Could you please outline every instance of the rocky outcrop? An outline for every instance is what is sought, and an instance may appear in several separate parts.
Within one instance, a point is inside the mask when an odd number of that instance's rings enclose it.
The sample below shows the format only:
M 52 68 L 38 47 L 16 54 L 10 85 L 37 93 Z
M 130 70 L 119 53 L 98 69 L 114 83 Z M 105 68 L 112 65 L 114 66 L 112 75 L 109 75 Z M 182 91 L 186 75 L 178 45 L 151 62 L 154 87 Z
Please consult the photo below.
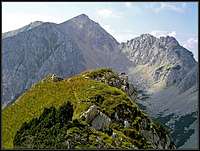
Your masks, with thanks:
M 57 76 L 58 75 L 53 74 L 51 77 L 51 79 L 53 82 L 57 82 L 62 80 L 64 79 Z
M 103 130 L 109 127 L 110 123 L 111 123 L 111 119 L 103 113 L 102 112 L 98 112 L 100 113 L 96 116 L 92 122 L 92 127 L 98 130 Z
M 163 136 L 166 138 L 160 138 L 158 134 L 155 132 L 143 130 L 141 132 L 144 137 L 149 140 L 151 140 L 151 141 L 153 144 L 154 148 L 159 149 L 168 149 L 168 148 L 172 149 L 176 149 L 175 145 L 174 144 L 170 142 L 170 139 L 168 135 Z
M 91 75 L 90 76 L 90 71 L 88 74 L 87 72 L 84 74 L 83 75 L 86 79 L 90 78 L 94 80 L 102 82 L 109 85 L 110 86 L 118 88 L 122 90 L 128 94 L 128 95 L 134 97 L 132 98 L 136 98 L 137 93 L 136 88 L 132 85 L 134 84 L 129 84 L 128 75 L 124 72 L 117 74 L 118 73 L 113 73 L 113 71 L 108 69 L 109 70 L 99 69 L 101 70 L 97 71 Z
M 109 127 L 110 123 L 111 123 L 111 119 L 106 115 L 100 111 L 96 105 L 91 105 L 93 106 L 90 106 L 88 110 L 81 115 L 80 118 L 85 118 L 88 123 L 91 123 L 92 127 L 96 129 L 97 130 L 103 130 Z
M 123 127 L 126 128 L 132 128 L 138 130 L 136 131 L 140 131 L 142 136 L 152 144 L 153 148 L 160 149 L 174 149 L 176 148 L 169 135 L 163 127 L 157 124 L 153 123 L 153 121 L 146 116 L 139 110 L 136 109 L 138 108 L 133 108 L 124 104 L 121 104 L 115 108 L 115 115 L 113 116 L 113 120 L 123 123 Z M 131 137 L 136 137 L 135 134 Z M 127 133 L 127 134 L 128 135 L 130 132 Z
M 94 105 L 90 106 L 88 110 L 81 114 L 80 118 L 91 124 L 91 126 L 97 130 L 101 130 L 103 131 L 108 128 L 110 127 L 111 121 L 116 122 L 114 121 L 121 123 L 123 122 L 123 126 L 125 129 L 130 128 L 136 129 L 137 131 L 141 131 L 141 135 L 147 140 L 148 140 L 155 149 L 174 149 L 176 148 L 172 141 L 170 139 L 165 129 L 164 129 L 158 125 L 153 124 L 153 122 L 146 116 L 141 113 L 142 112 L 136 109 L 138 108 L 131 108 L 131 107 L 124 104 L 125 105 L 120 105 L 115 108 L 115 112 L 113 117 L 111 114 L 112 118 L 110 118 L 99 110 L 100 109 L 98 106 Z M 116 133 L 111 132 L 113 133 L 111 134 L 113 139 L 117 137 Z

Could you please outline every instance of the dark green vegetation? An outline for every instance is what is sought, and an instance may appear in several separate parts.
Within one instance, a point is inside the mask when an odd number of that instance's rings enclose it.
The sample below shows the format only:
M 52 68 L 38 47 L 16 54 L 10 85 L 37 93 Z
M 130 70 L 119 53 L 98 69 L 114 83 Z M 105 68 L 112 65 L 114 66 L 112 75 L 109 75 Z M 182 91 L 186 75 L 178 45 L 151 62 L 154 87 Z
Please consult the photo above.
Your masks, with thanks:
M 90 128 L 88 124 L 83 121 L 76 119 L 72 121 L 73 109 L 70 103 L 66 103 L 58 109 L 53 107 L 45 108 L 43 112 L 39 118 L 33 118 L 29 123 L 23 123 L 20 129 L 16 134 L 13 143 L 15 148 L 30 148 L 37 149 L 41 148 L 50 149 L 65 149 L 72 148 L 70 149 L 85 148 L 113 148 L 123 144 L 127 148 L 131 147 L 131 141 L 129 140 L 125 143 L 119 140 L 117 140 L 119 144 L 118 144 L 110 137 L 114 131 L 110 127 L 102 132 L 94 131 L 96 130 Z M 127 139 L 124 135 L 123 137 Z
M 133 144 L 140 148 L 148 147 L 147 144 L 151 147 L 137 130 L 132 129 L 128 128 L 120 128 L 116 130 L 112 127 L 108 128 L 103 131 L 97 131 L 89 127 L 90 125 L 83 121 L 79 119 L 79 120 L 76 119 L 72 121 L 73 109 L 72 105 L 68 102 L 69 103 L 65 104 L 58 109 L 53 107 L 45 108 L 43 112 L 39 118 L 33 118 L 30 122 L 26 123 L 26 122 L 22 124 L 21 128 L 17 132 L 14 138 L 13 145 L 14 143 L 14 148 L 19 149 L 31 148 L 34 149 L 62 149 L 93 148 L 132 148 Z M 118 136 L 118 138 L 114 139 L 110 136 L 115 132 Z M 119 137 L 125 139 L 123 142 Z M 118 130 L 122 130 L 122 133 Z
M 161 122 L 163 124 L 165 124 L 170 121 L 170 120 L 174 115 L 174 113 L 172 113 L 164 117 L 160 116 L 156 119 Z
M 77 120 L 72 121 L 73 113 L 73 107 L 70 102 L 67 102 L 58 109 L 54 108 L 56 107 L 44 108 L 44 110 L 42 114 L 41 114 L 39 118 L 33 118 L 30 122 L 26 123 L 27 122 L 23 123 L 20 129 L 16 134 L 14 138 L 13 145 L 14 143 L 14 148 L 30 148 L 34 149 L 45 148 L 51 148 L 55 149 L 64 148 L 62 149 L 69 148 L 73 148 L 78 145 L 80 144 L 76 144 L 81 142 L 76 141 L 71 141 L 74 139 L 72 135 L 67 135 L 76 128 L 79 129 L 80 133 L 87 132 L 88 132 L 86 128 L 86 130 L 83 129 L 87 126 L 85 124 L 81 123 Z M 89 133 L 88 135 L 84 135 L 85 144 L 86 145 L 89 138 Z M 74 142 L 74 144 L 71 143 Z
M 161 138 L 162 138 L 166 135 L 170 133 L 170 128 L 169 127 L 162 123 L 157 119 L 154 119 L 153 117 L 154 124 L 154 128 L 160 133 L 158 133 Z
M 197 118 L 197 112 L 193 112 L 190 114 L 188 114 L 179 118 L 180 119 L 176 120 L 174 125 L 175 125 L 173 133 L 171 133 L 172 140 L 174 141 L 177 147 L 177 148 L 183 145 L 185 145 L 184 144 L 190 136 L 194 133 L 194 129 L 187 129 Z M 159 121 L 160 125 L 161 125 L 167 129 L 165 130 L 171 131 L 169 127 L 165 126 L 165 125 L 169 120 L 170 122 L 171 117 L 175 116 L 174 115 L 174 113 L 173 113 L 166 116 L 164 117 L 160 116 L 157 118 L 153 120 L 155 121 Z
M 2 116 L 2 129 L 3 139 L 2 144 L 4 148 L 22 147 L 29 148 L 153 148 L 152 140 L 146 138 L 141 134 L 142 130 L 152 131 L 156 131 L 160 137 L 165 138 L 167 132 L 158 125 L 152 122 L 145 113 L 140 110 L 135 101 L 130 99 L 125 92 L 120 89 L 108 85 L 103 82 L 92 80 L 107 73 L 105 80 L 110 80 L 106 77 L 113 77 L 109 79 L 119 78 L 116 73 L 109 69 L 101 69 L 94 71 L 88 71 L 68 79 L 59 80 L 55 82 L 49 75 L 43 80 L 36 84 L 30 89 L 18 98 L 14 103 L 3 109 Z M 79 116 L 89 109 L 88 108 L 94 104 L 98 106 L 101 112 L 111 118 L 111 123 L 108 129 L 102 130 L 96 130 Z M 130 127 L 124 127 L 124 120 L 128 120 Z M 113 133 L 117 136 L 113 138 Z M 68 100 L 69 102 L 65 104 Z M 116 113 L 118 117 L 115 116 Z
M 198 113 L 197 112 L 193 112 L 190 114 L 188 114 L 184 116 L 180 117 L 180 119 L 175 122 L 174 133 L 172 135 L 173 141 L 177 140 L 179 141 L 175 142 L 177 147 L 179 147 L 183 145 L 184 145 L 184 144 L 190 136 L 194 133 L 194 129 L 186 129 L 196 120 L 197 120 Z
M 140 103 L 137 103 L 137 104 L 141 110 L 146 111 L 147 107 Z

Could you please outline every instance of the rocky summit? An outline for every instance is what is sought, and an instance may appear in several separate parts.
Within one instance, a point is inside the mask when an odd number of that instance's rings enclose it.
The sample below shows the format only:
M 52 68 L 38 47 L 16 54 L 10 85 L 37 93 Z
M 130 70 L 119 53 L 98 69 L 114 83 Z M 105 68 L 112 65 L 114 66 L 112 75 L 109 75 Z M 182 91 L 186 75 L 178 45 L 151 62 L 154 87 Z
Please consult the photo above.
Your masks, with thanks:
M 134 72 L 138 75 L 138 79 L 134 78 L 133 77 L 133 82 L 135 79 L 135 83 L 142 84 L 145 80 L 145 85 L 149 88 L 155 86 L 162 86 L 163 84 L 167 87 L 175 84 L 177 87 L 181 83 L 190 70 L 194 68 L 193 73 L 190 74 L 191 79 L 188 83 L 186 89 L 182 87 L 181 91 L 183 91 L 193 86 L 197 82 L 197 78 L 194 77 L 197 75 L 197 69 L 196 71 L 197 63 L 193 58 L 193 54 L 183 47 L 179 45 L 178 41 L 173 37 L 168 36 L 164 37 L 157 38 L 149 34 L 144 34 L 140 36 L 128 41 L 125 43 L 121 43 L 120 47 L 122 52 L 126 54 L 126 55 L 133 64 L 133 65 L 130 69 L 130 74 L 134 75 L 135 78 Z M 137 79 L 143 80 L 141 82 Z

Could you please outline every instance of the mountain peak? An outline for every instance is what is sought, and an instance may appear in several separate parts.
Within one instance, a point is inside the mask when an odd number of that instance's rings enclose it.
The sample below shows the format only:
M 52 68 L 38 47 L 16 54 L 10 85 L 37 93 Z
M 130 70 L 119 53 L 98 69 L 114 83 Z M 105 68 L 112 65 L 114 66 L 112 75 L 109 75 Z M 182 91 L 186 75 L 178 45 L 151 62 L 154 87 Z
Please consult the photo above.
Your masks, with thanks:
M 176 41 L 177 42 L 176 38 L 172 36 L 167 35 L 165 36 L 161 36 L 158 38 L 155 37 L 155 36 L 148 33 L 144 33 L 146 34 L 142 34 L 138 37 L 142 39 L 150 38 L 154 38 L 155 40 L 155 38 L 160 40 L 163 41 L 163 40 L 168 41 Z
M 172 43 L 178 45 L 179 44 L 175 37 L 167 35 L 166 36 L 162 36 L 158 38 L 157 38 L 154 36 L 148 33 L 144 33 L 146 34 L 141 34 L 139 37 L 139 38 L 144 39 L 150 39 L 148 40 L 152 39 L 156 39 L 162 42 L 168 43 Z
M 179 44 L 175 37 L 174 37 L 168 35 L 166 36 L 165 37 L 163 36 L 158 39 L 162 42 L 167 43 L 168 43 L 176 45 L 180 45 Z
M 86 19 L 90 18 L 85 14 L 81 14 L 75 17 L 73 18 L 88 18 Z
M 86 14 L 81 14 L 68 20 L 60 24 L 70 23 L 68 22 L 70 22 L 74 24 L 74 22 L 77 26 L 78 24 L 78 27 L 84 27 L 82 26 L 86 25 L 93 23 L 96 23 L 90 19 Z
M 84 21 L 89 21 L 91 19 L 85 14 L 81 14 L 77 16 L 72 18 L 72 19 L 69 20 L 77 21 L 86 22 Z
M 139 41 L 142 46 L 145 42 L 146 43 L 150 45 L 153 45 L 156 41 L 162 43 L 164 45 L 168 45 L 179 46 L 179 44 L 175 37 L 169 36 L 170 35 L 164 36 L 162 36 L 158 38 L 148 33 L 144 33 L 146 34 L 142 34 L 139 36 L 127 41 L 128 45 L 130 45 L 134 43 L 136 42 L 134 41 Z
M 148 33 L 144 33 L 146 34 L 141 34 L 140 37 L 148 38 L 149 37 L 154 37 L 154 36 Z

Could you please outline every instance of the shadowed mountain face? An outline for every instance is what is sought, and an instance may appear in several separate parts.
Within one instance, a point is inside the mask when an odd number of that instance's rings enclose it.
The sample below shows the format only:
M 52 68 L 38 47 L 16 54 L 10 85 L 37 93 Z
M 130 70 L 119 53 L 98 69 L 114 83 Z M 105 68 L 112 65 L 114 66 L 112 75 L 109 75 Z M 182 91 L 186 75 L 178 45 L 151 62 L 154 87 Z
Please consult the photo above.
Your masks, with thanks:
M 12 32 L 5 33 L 2 40 L 2 45 L 3 85 L 3 95 L 2 99 L 4 104 L 6 104 L 12 100 L 13 100 L 25 90 L 31 87 L 31 85 L 50 73 L 54 73 L 60 76 L 64 76 L 64 77 L 73 75 L 87 69 L 101 67 L 110 67 L 122 72 L 128 67 L 129 63 L 124 54 L 121 54 L 118 46 L 118 42 L 99 25 L 90 19 L 85 15 L 83 14 L 60 24 L 35 22 Z
M 89 19 L 87 15 L 82 14 L 60 24 L 36 21 L 19 29 L 2 34 L 2 81 L 3 89 L 2 102 L 4 106 L 14 100 L 35 83 L 43 78 L 48 74 L 53 73 L 62 77 L 68 77 L 76 74 L 88 69 L 92 69 L 102 67 L 109 67 L 119 72 L 126 72 L 129 76 L 129 80 L 138 90 L 142 90 L 140 95 L 145 95 L 149 96 L 137 101 L 144 106 L 149 114 L 156 118 L 160 119 L 167 125 L 174 129 L 172 136 L 174 136 L 176 144 L 183 146 L 186 144 L 191 144 L 196 137 L 197 127 L 197 120 L 187 123 L 189 117 L 194 120 L 197 116 L 198 93 L 197 80 L 197 67 L 198 63 L 194 60 L 192 53 L 183 47 L 179 45 L 178 41 L 173 37 L 163 37 L 157 38 L 149 34 L 145 34 L 123 43 L 119 43 L 97 23 Z M 179 125 L 177 126 L 178 121 L 183 122 L 182 127 Z M 180 140 L 180 133 L 184 137 L 184 141 Z M 188 132 L 183 129 L 189 128 Z M 192 129 L 195 129 L 193 133 Z M 169 118 L 173 120 L 168 120 Z
M 82 52 L 84 57 L 87 61 L 87 68 L 106 67 L 111 67 L 120 71 L 127 70 L 130 63 L 127 59 L 125 55 L 121 53 L 119 47 L 118 48 L 119 43 L 108 33 L 97 23 L 89 19 L 86 15 L 82 14 L 65 22 L 60 24 L 59 26 L 63 32 L 70 35 L 71 39 L 76 42 L 78 46 L 82 49 Z
M 52 72 L 64 76 L 70 75 L 81 71 L 86 69 L 84 64 L 85 62 L 81 52 L 76 43 L 73 42 L 68 35 L 62 33 L 62 32 L 56 24 L 50 23 L 44 23 L 42 25 L 27 31 L 22 32 L 12 37 L 4 38 L 2 42 L 2 48 L 3 52 L 2 55 L 3 59 L 2 63 L 3 67 L 3 102 L 7 102 L 15 98 L 17 94 L 21 94 L 24 90 L 29 88 L 32 84 L 40 79 L 47 74 Z

